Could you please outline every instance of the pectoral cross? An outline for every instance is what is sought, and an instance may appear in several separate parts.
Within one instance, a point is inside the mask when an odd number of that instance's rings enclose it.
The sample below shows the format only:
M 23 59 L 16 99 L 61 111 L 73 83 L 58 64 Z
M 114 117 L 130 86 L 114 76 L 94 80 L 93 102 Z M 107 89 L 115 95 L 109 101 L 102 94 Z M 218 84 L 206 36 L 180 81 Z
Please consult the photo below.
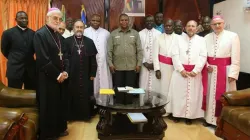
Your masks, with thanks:
M 62 57 L 63 55 L 61 51 L 60 50 L 58 55 L 60 58 L 61 61 L 62 59 Z
M 81 50 L 80 49 L 77 50 L 79 54 L 80 56 Z
M 77 45 L 75 46 L 79 49 L 77 50 L 79 55 L 80 55 L 81 51 L 81 47 L 83 47 L 83 45 L 79 44 L 81 45 Z
M 189 54 L 190 51 L 188 50 L 187 49 L 186 54 Z

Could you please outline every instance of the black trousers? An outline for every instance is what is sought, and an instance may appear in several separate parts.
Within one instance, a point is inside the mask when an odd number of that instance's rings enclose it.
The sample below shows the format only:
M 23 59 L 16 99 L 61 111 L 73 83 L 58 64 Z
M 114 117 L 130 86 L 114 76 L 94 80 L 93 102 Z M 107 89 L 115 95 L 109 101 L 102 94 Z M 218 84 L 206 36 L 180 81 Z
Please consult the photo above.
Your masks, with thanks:
M 8 78 L 8 87 L 16 88 L 21 89 L 22 89 L 23 83 L 24 85 L 24 89 L 35 90 L 36 88 L 35 89 L 36 85 L 36 81 L 33 79 L 36 77 L 32 77 L 32 78 L 28 75 L 27 71 L 25 71 L 23 76 L 21 76 L 23 77 L 19 79 L 15 78 Z
M 116 103 L 125 104 L 131 104 L 133 100 L 133 95 L 121 92 L 118 92 L 117 87 L 123 87 L 127 86 L 134 87 L 136 86 L 136 73 L 133 69 L 132 71 L 115 71 L 114 76 L 113 74 L 114 78 L 114 82 L 113 82 L 115 87 L 116 93 L 117 93 L 115 97 L 115 99 Z

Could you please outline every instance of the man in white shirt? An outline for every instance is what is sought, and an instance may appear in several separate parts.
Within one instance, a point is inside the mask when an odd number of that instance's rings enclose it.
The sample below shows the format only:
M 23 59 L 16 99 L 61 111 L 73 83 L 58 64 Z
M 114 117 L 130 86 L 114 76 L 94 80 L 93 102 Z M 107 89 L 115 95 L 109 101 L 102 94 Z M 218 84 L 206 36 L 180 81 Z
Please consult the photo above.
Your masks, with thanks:
M 66 29 L 63 35 L 61 35 L 65 38 L 67 38 L 74 35 L 73 28 L 73 26 L 74 20 L 70 17 L 66 19 Z
M 214 16 L 211 22 L 211 27 L 214 31 L 205 36 L 207 46 L 208 54 L 208 70 L 209 74 L 208 85 L 209 85 L 208 89 L 208 93 L 205 101 L 207 101 L 206 106 L 203 107 L 206 111 L 205 117 L 206 121 L 205 125 L 211 124 L 216 126 L 216 121 L 221 112 L 222 106 L 220 101 L 221 95 L 227 91 L 232 91 L 236 90 L 236 81 L 238 77 L 240 69 L 240 43 L 238 35 L 235 33 L 230 31 L 224 30 L 224 19 L 220 16 Z
M 97 49 L 98 53 L 96 56 L 97 64 L 98 64 L 96 76 L 94 80 L 94 94 L 97 101 L 98 102 L 105 102 L 107 98 L 107 96 L 105 95 L 99 95 L 99 90 L 102 89 L 107 89 L 112 88 L 112 79 L 111 75 L 106 58 L 107 58 L 107 41 L 110 35 L 110 33 L 106 30 L 100 27 L 101 21 L 101 16 L 97 14 L 93 14 L 95 15 L 92 15 L 90 23 L 91 26 L 84 31 L 84 35 L 92 39 L 94 42 Z
M 140 88 L 142 88 L 146 90 L 146 94 L 149 96 L 150 96 L 152 91 L 155 92 L 160 92 L 159 87 L 160 89 L 160 84 L 158 79 L 155 76 L 154 68 L 153 63 L 153 51 L 155 48 L 155 46 L 153 46 L 153 42 L 157 36 L 161 35 L 161 32 L 152 27 L 154 26 L 154 17 L 151 15 L 149 15 L 145 17 L 145 20 L 146 28 L 139 32 L 140 37 L 143 51 L 143 65 L 140 73 L 140 77 L 139 84 Z
M 190 20 L 186 26 L 187 36 L 180 39 L 179 43 L 183 42 L 183 43 L 175 46 L 172 50 L 172 56 L 174 68 L 175 69 L 172 75 L 171 83 L 169 88 L 169 92 L 172 96 L 171 100 L 173 117 L 175 117 L 175 122 L 179 122 L 179 118 L 185 118 L 188 125 L 192 124 L 191 118 L 192 119 L 200 118 L 204 117 L 204 112 L 202 109 L 203 90 L 202 79 L 202 70 L 206 62 L 207 56 L 206 43 L 204 38 L 196 35 L 197 26 L 197 22 Z

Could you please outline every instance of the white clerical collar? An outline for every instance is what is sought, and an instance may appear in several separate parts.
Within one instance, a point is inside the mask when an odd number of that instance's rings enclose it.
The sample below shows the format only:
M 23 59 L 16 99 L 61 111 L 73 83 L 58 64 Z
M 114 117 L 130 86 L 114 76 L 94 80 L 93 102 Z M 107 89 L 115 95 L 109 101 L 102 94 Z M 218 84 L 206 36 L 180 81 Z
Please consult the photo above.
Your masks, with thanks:
M 28 28 L 24 28 L 18 25 L 17 25 L 20 29 L 24 31 L 25 30 Z

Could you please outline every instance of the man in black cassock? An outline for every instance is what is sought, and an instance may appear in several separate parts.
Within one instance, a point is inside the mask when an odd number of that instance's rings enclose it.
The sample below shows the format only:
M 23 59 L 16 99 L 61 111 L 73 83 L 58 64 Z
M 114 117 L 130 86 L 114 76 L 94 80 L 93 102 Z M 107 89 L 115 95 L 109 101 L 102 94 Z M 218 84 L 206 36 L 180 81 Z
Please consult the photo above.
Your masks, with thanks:
M 47 24 L 41 28 L 35 33 L 34 38 L 34 44 L 36 56 L 37 68 L 37 97 L 39 113 L 39 140 L 54 140 L 61 136 L 68 135 L 67 128 L 66 116 L 67 110 L 66 90 L 65 80 L 67 79 L 68 75 L 68 71 L 69 65 L 67 57 L 66 49 L 63 43 L 63 38 L 57 31 L 59 25 L 62 20 L 62 15 L 59 9 L 55 8 L 51 8 L 47 14 L 46 20 Z
M 95 75 L 96 77 L 97 65 L 96 58 L 97 50 L 95 46 L 93 41 L 89 38 L 83 35 L 84 29 L 84 24 L 81 20 L 77 20 L 74 24 L 73 31 L 74 31 L 74 35 L 65 39 L 65 44 L 68 49 L 68 55 L 70 66 L 69 74 L 69 78 L 68 93 L 70 97 L 69 100 L 69 120 L 81 120 L 86 121 L 90 120 L 93 112 L 94 106 L 93 82 Z
M 18 25 L 14 27 L 3 32 L 1 42 L 1 50 L 4 56 L 8 59 L 6 75 L 8 79 L 8 86 L 13 88 L 17 88 L 21 89 L 24 83 L 24 89 L 35 89 L 35 66 L 34 53 L 35 53 L 33 45 L 33 39 L 35 32 L 27 27 L 28 23 L 28 16 L 24 11 L 20 11 L 16 13 L 16 17 L 15 19 Z

